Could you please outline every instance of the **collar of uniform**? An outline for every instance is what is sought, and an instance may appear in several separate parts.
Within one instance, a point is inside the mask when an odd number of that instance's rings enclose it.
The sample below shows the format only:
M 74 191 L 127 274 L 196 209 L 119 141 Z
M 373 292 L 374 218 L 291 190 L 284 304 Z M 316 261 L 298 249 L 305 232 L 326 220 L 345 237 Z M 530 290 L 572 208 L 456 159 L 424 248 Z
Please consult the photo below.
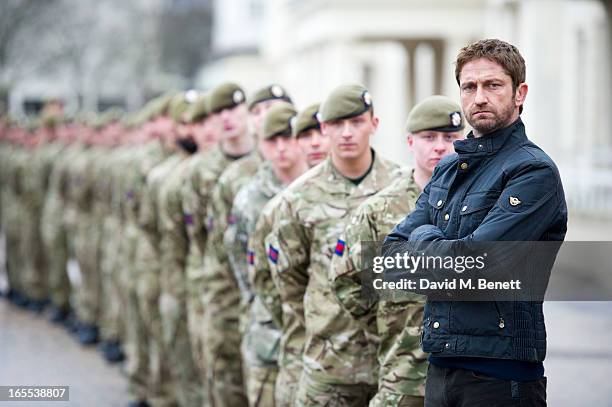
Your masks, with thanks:
M 461 155 L 476 153 L 495 153 L 502 147 L 514 132 L 522 129 L 524 134 L 524 125 L 520 117 L 509 126 L 495 131 L 478 138 L 475 138 L 472 131 L 468 134 L 464 140 L 454 141 L 454 147 L 456 152 Z
M 373 155 L 373 162 L 371 170 L 365 178 L 358 185 L 354 185 L 351 180 L 340 173 L 335 167 L 331 159 L 331 155 L 330 153 L 326 159 L 325 164 L 328 168 L 334 179 L 334 181 L 338 180 L 337 186 L 344 185 L 348 191 L 360 190 L 359 194 L 367 195 L 375 193 L 388 183 L 389 176 L 394 167 L 390 165 L 390 162 L 381 157 L 373 148 L 371 148 Z

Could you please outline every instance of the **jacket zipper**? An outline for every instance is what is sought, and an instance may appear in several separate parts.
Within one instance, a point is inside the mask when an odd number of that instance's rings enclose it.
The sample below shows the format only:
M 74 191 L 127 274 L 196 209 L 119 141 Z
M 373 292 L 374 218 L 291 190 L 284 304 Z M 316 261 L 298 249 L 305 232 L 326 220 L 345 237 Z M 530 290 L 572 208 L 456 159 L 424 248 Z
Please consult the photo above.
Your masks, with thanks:
M 496 308 L 499 320 L 498 325 L 500 329 L 503 329 L 505 326 L 505 322 L 502 315 L 499 305 L 497 301 L 494 301 L 495 308 Z

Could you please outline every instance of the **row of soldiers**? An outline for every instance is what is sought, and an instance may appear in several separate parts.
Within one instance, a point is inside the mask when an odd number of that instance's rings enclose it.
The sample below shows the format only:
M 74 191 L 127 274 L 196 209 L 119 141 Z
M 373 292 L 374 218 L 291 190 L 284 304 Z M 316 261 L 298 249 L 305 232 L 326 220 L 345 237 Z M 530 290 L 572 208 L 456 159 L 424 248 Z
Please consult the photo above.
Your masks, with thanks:
M 330 92 L 323 102 L 298 111 L 285 89 L 278 85 L 267 86 L 247 97 L 243 89 L 234 83 L 224 83 L 205 93 L 181 92 L 157 97 L 126 121 L 110 111 L 94 122 L 58 120 L 58 115 L 43 115 L 42 125 L 35 132 L 4 120 L 0 129 L 1 227 L 6 239 L 8 276 L 11 300 L 39 311 L 50 301 L 53 320 L 60 321 L 74 314 L 79 340 L 86 345 L 101 340 L 107 360 L 120 360 L 125 350 L 132 406 L 422 406 L 427 359 L 418 346 L 424 301 L 409 294 L 374 302 L 361 294 L 361 241 L 379 241 L 411 210 L 438 162 L 453 151 L 453 142 L 463 136 L 464 120 L 459 106 L 444 96 L 431 96 L 414 107 L 407 120 L 406 146 L 413 154 L 414 167 L 401 169 L 369 146 L 379 124 L 370 92 L 359 84 L 342 85 Z

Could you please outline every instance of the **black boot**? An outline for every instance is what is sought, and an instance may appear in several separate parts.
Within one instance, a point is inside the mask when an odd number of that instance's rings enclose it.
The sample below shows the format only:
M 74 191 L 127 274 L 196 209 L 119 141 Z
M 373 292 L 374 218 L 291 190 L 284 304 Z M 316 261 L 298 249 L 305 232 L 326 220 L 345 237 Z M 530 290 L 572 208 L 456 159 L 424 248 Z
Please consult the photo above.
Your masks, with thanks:
M 79 342 L 83 345 L 90 345 L 94 344 L 98 342 L 98 327 L 94 325 L 88 324 L 82 324 L 78 331 Z
M 68 308 L 63 308 L 52 305 L 51 307 L 51 311 L 49 319 L 51 322 L 59 324 L 63 324 L 69 316 L 70 312 Z
M 125 357 L 120 344 L 118 340 L 112 340 L 110 341 L 106 341 L 102 343 L 101 348 L 104 358 L 110 363 L 115 363 L 123 361 Z

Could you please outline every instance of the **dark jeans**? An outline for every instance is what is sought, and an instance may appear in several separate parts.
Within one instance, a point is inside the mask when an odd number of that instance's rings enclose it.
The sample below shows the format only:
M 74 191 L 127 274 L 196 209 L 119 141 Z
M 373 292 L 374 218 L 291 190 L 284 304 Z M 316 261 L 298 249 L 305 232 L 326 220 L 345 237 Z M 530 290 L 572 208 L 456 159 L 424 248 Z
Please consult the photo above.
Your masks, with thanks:
M 481 375 L 469 370 L 449 368 L 443 368 L 430 364 L 428 370 L 426 384 L 425 407 L 503 407 L 518 406 L 539 407 L 546 406 L 546 378 L 528 382 L 520 382 L 503 380 Z

